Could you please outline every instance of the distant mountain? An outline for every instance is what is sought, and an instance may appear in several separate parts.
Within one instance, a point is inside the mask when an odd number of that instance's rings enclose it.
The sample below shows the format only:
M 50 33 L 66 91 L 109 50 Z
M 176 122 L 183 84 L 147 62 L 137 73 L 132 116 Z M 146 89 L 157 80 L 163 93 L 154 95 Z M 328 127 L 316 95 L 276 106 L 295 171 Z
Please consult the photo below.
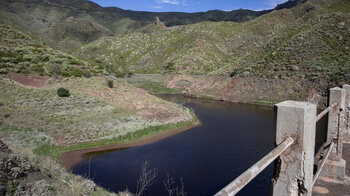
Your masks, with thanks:
M 290 9 L 279 9 L 247 22 L 240 23 L 230 22 L 204 22 L 165 29 L 154 30 L 147 34 L 143 33 L 136 33 L 102 38 L 83 47 L 77 51 L 78 55 L 91 59 L 98 64 L 108 65 L 109 71 L 126 72 L 135 71 L 139 73 L 171 73 L 197 75 L 208 75 L 225 76 L 235 78 L 247 78 L 254 77 L 266 79 L 278 79 L 294 81 L 299 85 L 311 84 L 316 88 L 325 92 L 328 86 L 334 86 L 344 82 L 350 82 L 350 3 L 346 0 L 309 0 Z
M 35 37 L 40 38 L 44 37 L 46 42 L 57 48 L 68 51 L 71 51 L 78 48 L 84 44 L 104 36 L 115 34 L 121 34 L 134 32 L 150 24 L 154 24 L 157 16 L 167 27 L 190 24 L 206 21 L 230 21 L 237 22 L 248 21 L 272 11 L 273 10 L 255 11 L 241 9 L 228 12 L 224 11 L 216 10 L 194 13 L 166 12 L 159 13 L 151 12 L 145 12 L 126 10 L 114 7 L 110 7 L 104 8 L 95 3 L 85 0 L 0 0 L 0 18 L 6 23 L 12 25 L 25 32 L 30 34 Z M 290 8 L 306 0 L 294 0 L 277 6 L 277 9 Z M 67 18 L 74 18 L 76 23 L 84 23 L 75 26 L 67 23 Z M 58 40 L 52 36 L 52 31 L 60 35 Z M 63 47 L 63 43 L 68 46 Z M 88 38 L 85 35 L 90 34 Z

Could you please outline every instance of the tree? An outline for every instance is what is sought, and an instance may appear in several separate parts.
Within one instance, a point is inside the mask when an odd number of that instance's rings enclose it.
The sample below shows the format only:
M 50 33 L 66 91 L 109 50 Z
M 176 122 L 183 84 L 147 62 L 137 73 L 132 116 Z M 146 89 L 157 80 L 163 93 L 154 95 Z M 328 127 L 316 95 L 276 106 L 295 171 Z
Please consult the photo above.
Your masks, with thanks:
M 145 160 L 147 161 L 144 161 L 141 167 L 141 173 L 138 180 L 137 181 L 137 185 L 136 196 L 140 196 L 146 191 L 148 187 L 152 185 L 157 174 L 157 170 L 155 168 L 152 170 L 150 170 L 148 169 L 149 165 L 149 161 Z
M 186 194 L 185 190 L 184 189 L 184 184 L 181 177 L 181 180 L 180 178 L 181 183 L 181 187 L 176 186 L 176 183 L 174 179 L 167 174 L 167 179 L 163 181 L 163 183 L 167 191 L 169 196 L 175 196 L 173 195 L 180 196 L 185 196 Z

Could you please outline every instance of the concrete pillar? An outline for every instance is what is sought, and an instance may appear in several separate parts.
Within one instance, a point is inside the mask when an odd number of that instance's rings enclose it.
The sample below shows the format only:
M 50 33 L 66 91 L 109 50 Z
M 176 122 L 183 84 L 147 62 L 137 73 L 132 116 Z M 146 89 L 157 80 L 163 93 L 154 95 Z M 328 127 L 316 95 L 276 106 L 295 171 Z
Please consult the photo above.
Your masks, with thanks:
M 342 158 L 343 142 L 344 116 L 345 98 L 345 94 L 343 89 L 336 87 L 331 89 L 330 90 L 329 105 L 336 104 L 336 106 L 331 109 L 328 116 L 328 125 L 327 142 L 335 141 L 335 145 L 321 173 L 321 176 L 340 180 L 344 180 L 345 174 L 345 162 Z
M 273 196 L 310 196 L 312 192 L 313 170 L 314 158 L 316 116 L 316 105 L 310 103 L 291 101 L 287 101 L 276 104 L 277 115 L 276 124 L 276 144 L 278 145 L 285 140 L 288 136 L 292 136 L 295 141 L 293 145 L 281 155 L 276 165 L 275 177 L 272 181 L 273 189 Z
M 342 86 L 345 92 L 345 121 L 344 135 L 344 139 L 349 140 L 350 140 L 350 85 L 346 85 L 348 84 Z

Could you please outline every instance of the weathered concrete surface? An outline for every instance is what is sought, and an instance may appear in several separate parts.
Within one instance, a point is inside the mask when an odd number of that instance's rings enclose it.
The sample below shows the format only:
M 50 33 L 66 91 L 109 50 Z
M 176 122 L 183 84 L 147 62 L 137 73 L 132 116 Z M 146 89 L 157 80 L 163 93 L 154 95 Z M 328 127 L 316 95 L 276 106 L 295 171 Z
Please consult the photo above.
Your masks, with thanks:
M 276 130 L 276 143 L 277 145 L 284 141 L 288 137 L 294 137 L 295 143 L 280 156 L 280 164 L 277 164 L 277 169 L 276 174 L 279 174 L 272 180 L 273 184 L 273 196 L 283 196 L 310 196 L 312 192 L 313 171 L 315 136 L 316 112 L 316 105 L 310 103 L 290 101 L 286 101 L 281 103 L 276 104 L 277 109 Z
M 344 139 L 348 141 L 350 141 L 350 85 L 346 85 L 348 84 L 342 86 L 343 90 L 344 88 L 345 94 L 345 122 L 344 135 Z
M 343 130 L 345 129 L 344 118 L 345 110 L 344 112 L 345 106 L 345 90 L 340 88 L 337 87 L 330 89 L 329 105 L 337 104 L 329 111 L 328 125 L 327 142 L 335 141 L 335 148 L 333 148 L 329 157 L 319 177 L 324 177 L 336 179 L 340 180 L 344 180 L 345 174 L 345 162 L 342 158 L 343 146 Z
M 343 148 L 343 158 L 346 162 L 346 177 L 345 175 L 344 181 L 335 180 L 330 178 L 322 177 L 317 180 L 313 188 L 313 196 L 350 196 L 350 143 L 344 143 Z

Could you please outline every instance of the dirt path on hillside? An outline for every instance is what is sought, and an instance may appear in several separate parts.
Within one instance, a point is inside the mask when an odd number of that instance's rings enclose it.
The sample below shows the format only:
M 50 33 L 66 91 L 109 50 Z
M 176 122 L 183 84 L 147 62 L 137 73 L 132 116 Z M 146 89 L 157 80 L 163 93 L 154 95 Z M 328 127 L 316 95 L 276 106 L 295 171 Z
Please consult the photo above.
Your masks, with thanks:
M 87 155 L 90 153 L 105 151 L 109 151 L 128 148 L 149 144 L 163 139 L 193 128 L 198 126 L 202 124 L 200 123 L 186 127 L 172 130 L 159 133 L 139 139 L 133 142 L 124 144 L 117 144 L 98 147 L 94 147 L 90 148 L 76 150 L 65 152 L 59 157 L 60 163 L 66 170 L 70 171 L 77 164 L 82 161 L 86 160 L 88 157 Z
M 48 76 L 27 76 L 14 73 L 10 73 L 9 75 L 8 73 L 8 78 L 9 78 L 20 84 L 24 86 L 29 86 L 39 88 L 43 88 L 50 77 Z

